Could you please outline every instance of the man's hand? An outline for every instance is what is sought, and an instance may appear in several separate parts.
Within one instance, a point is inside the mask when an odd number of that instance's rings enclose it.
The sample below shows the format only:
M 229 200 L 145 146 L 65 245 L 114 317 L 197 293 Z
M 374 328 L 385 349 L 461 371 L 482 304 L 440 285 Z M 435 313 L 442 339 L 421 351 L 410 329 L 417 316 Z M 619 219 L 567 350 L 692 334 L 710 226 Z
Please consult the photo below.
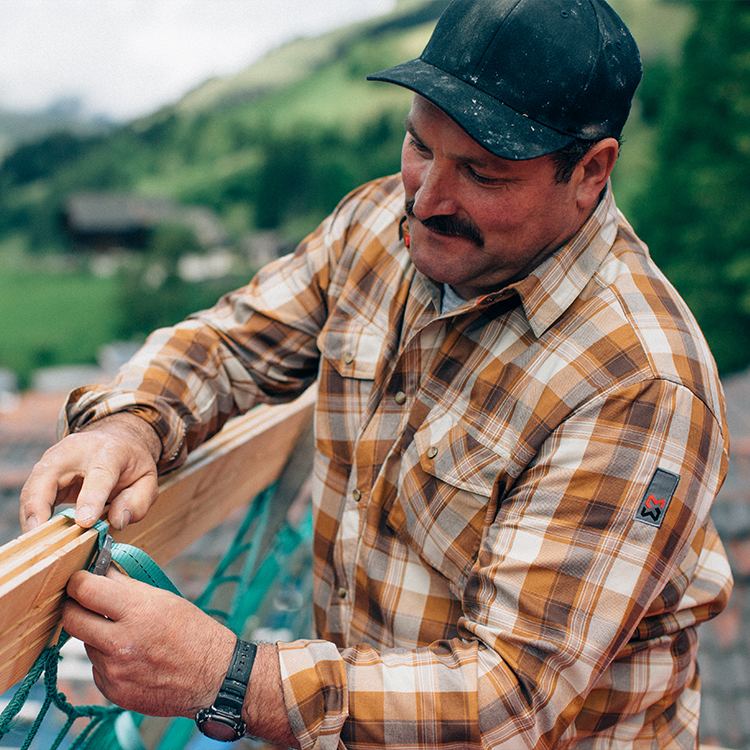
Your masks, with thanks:
M 160 456 L 161 444 L 156 433 L 146 421 L 127 413 L 118 413 L 94 423 L 80 432 L 69 435 L 46 452 L 34 468 L 21 493 L 20 517 L 22 529 L 27 532 L 48 519 L 54 506 L 63 503 L 76 503 L 76 522 L 83 527 L 91 527 L 102 514 L 106 504 L 110 501 L 109 520 L 114 528 L 122 529 L 130 523 L 142 519 L 155 500 L 158 492 L 156 464 Z
M 229 666 L 236 641 L 235 635 L 185 599 L 129 578 L 112 567 L 105 577 L 83 571 L 75 572 L 66 587 L 70 597 L 63 610 L 63 626 L 67 632 L 83 641 L 92 664 L 95 683 L 104 696 L 120 707 L 146 715 L 195 717 L 198 711 L 211 705 L 218 694 Z M 299 748 L 299 744 L 290 727 L 284 701 L 278 652 L 274 645 L 260 644 L 243 707 L 243 717 L 252 733 L 282 746 Z
M 173 594 L 133 580 L 111 567 L 105 578 L 81 570 L 71 577 L 67 590 L 70 597 L 63 611 L 63 626 L 68 633 L 84 642 L 93 666 L 94 681 L 99 689 L 109 700 L 125 709 L 148 715 L 194 717 L 198 710 L 211 705 L 219 691 L 231 659 L 236 639 L 233 633 L 186 600 Z

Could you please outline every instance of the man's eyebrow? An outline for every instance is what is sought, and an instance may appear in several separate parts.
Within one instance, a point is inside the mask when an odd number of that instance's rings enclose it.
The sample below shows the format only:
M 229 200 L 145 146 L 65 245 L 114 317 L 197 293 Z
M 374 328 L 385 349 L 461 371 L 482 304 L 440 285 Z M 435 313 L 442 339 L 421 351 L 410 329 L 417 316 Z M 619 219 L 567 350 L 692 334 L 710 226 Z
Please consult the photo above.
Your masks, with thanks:
M 498 163 L 494 163 L 488 158 L 476 157 L 468 155 L 458 155 L 454 157 L 456 161 L 462 162 L 465 164 L 483 169 L 489 169 L 498 172 L 503 172 L 504 168 L 502 162 Z M 411 134 L 416 140 L 422 143 L 422 140 L 419 135 L 410 114 L 404 119 L 404 126 L 407 132 Z
M 489 160 L 481 158 L 468 156 L 463 156 L 459 159 L 466 164 L 484 169 L 491 169 L 497 171 L 503 171 L 496 164 L 492 164 Z
M 404 121 L 404 126 L 407 132 L 408 132 L 416 137 L 416 130 L 412 119 L 410 114 L 407 115 Z

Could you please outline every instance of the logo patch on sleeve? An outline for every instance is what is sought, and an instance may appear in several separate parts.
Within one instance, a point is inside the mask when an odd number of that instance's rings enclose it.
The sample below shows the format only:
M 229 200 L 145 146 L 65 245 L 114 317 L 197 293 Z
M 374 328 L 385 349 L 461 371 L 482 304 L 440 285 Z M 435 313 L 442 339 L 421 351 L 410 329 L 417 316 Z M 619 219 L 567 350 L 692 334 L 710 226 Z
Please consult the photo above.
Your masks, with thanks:
M 637 508 L 634 519 L 656 527 L 660 527 L 669 505 L 680 480 L 680 476 L 664 469 L 657 469 L 654 474 L 642 500 Z

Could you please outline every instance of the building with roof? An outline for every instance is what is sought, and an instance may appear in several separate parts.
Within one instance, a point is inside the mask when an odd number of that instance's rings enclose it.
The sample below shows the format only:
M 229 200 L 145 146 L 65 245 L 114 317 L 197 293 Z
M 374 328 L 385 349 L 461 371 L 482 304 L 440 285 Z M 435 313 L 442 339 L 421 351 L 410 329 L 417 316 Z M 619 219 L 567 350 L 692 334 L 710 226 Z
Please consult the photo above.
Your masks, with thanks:
M 177 224 L 189 227 L 202 247 L 208 249 L 227 243 L 227 236 L 217 215 L 207 207 L 183 206 L 167 198 L 145 197 L 131 194 L 111 192 L 83 192 L 70 195 L 65 202 L 61 218 L 61 224 L 74 250 L 104 252 L 116 249 L 123 249 L 140 251 L 146 249 L 155 227 L 161 224 Z

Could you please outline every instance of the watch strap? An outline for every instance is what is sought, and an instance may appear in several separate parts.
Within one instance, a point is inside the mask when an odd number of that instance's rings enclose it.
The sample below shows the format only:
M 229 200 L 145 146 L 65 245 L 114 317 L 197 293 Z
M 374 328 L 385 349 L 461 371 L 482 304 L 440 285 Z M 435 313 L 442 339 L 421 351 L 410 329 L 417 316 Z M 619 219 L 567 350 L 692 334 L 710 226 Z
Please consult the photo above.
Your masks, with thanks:
M 202 733 L 213 739 L 225 742 L 239 740 L 246 732 L 246 725 L 241 716 L 246 691 L 257 651 L 257 645 L 237 639 L 227 674 L 216 698 L 210 707 L 202 709 L 196 714 L 195 722 Z
M 256 655 L 257 645 L 238 639 L 234 651 L 227 673 L 213 706 L 218 709 L 228 709 L 239 717 L 244 704 L 245 695 Z

